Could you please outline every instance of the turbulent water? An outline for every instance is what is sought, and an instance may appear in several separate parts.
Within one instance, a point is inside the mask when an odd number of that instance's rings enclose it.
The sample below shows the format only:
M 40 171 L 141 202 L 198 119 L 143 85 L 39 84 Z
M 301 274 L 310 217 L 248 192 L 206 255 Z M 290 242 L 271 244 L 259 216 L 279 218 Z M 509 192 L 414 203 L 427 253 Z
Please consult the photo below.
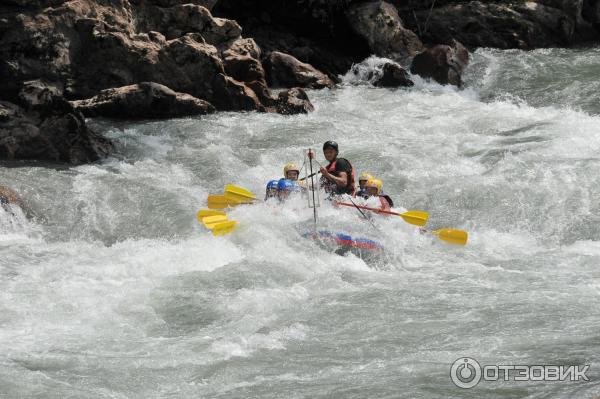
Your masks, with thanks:
M 600 79 L 600 49 L 542 50 L 533 52 L 477 50 L 460 90 L 416 79 L 415 88 L 398 90 L 374 89 L 365 80 L 382 62 L 374 57 L 347 74 L 340 89 L 309 92 L 317 111 L 309 115 L 285 116 L 254 113 L 222 113 L 208 117 L 125 124 L 98 120 L 91 125 L 117 141 L 118 154 L 102 163 L 71 168 L 22 167 L 0 169 L 0 184 L 11 186 L 25 198 L 30 218 L 17 209 L 0 209 L 0 398 L 376 398 L 433 398 L 466 397 L 507 398 L 594 397 L 600 394 L 600 203 Z M 386 247 L 386 255 L 373 261 L 333 253 L 300 236 L 311 227 L 312 212 L 300 198 L 282 208 L 269 204 L 240 207 L 229 214 L 241 225 L 231 236 L 213 237 L 195 220 L 195 212 L 206 205 L 207 194 L 220 192 L 226 183 L 236 183 L 262 195 L 266 181 L 280 176 L 285 162 L 302 163 L 305 148 L 318 148 L 326 139 L 335 139 L 358 171 L 368 171 L 384 179 L 384 189 L 400 207 L 430 211 L 429 228 L 452 227 L 467 230 L 471 236 L 466 248 L 445 244 L 396 218 L 375 219 L 376 228 L 362 220 L 352 208 L 334 209 L 324 201 L 319 209 L 319 228 L 375 239 Z M 484 364 L 591 365 L 590 382 L 483 382 L 468 391 L 454 386 L 449 378 L 451 363 L 466 355 Z

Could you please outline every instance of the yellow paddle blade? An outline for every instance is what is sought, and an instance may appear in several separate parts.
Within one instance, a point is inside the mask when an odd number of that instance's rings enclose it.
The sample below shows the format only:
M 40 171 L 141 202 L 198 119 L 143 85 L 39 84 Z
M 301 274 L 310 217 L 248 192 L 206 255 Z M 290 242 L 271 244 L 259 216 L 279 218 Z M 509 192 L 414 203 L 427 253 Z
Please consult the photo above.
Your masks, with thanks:
M 408 211 L 400 215 L 404 221 L 410 224 L 418 226 L 425 226 L 428 220 L 429 216 L 427 212 L 422 211 L 412 210 L 413 211 Z
M 255 201 L 257 199 L 255 195 L 251 192 L 241 187 L 230 184 L 225 187 L 224 192 L 226 197 L 230 199 L 237 200 L 242 203 L 247 203 Z
M 223 222 L 218 224 L 214 226 L 213 231 L 213 235 L 216 236 L 222 236 L 230 233 L 237 228 L 237 222 L 235 221 L 226 221 L 228 222 Z
M 213 209 L 223 209 L 229 207 L 233 207 L 239 205 L 241 202 L 227 197 L 223 195 L 209 195 L 207 203 L 208 208 Z
M 243 204 L 252 203 L 256 200 L 254 200 L 247 198 L 243 198 L 236 194 L 234 194 L 230 192 L 225 192 L 224 196 L 229 200 L 237 202 L 239 204 Z
M 466 245 L 468 238 L 468 233 L 464 231 L 446 228 L 441 230 L 432 231 L 432 233 L 442 240 L 452 244 L 461 245 Z
M 199 222 L 202 222 L 202 219 L 209 216 L 221 215 L 225 215 L 225 212 L 219 210 L 207 209 L 202 209 L 197 212 L 197 218 Z
M 215 215 L 213 216 L 208 216 L 202 219 L 202 222 L 207 229 L 212 229 L 217 225 L 224 222 L 227 222 L 228 220 L 226 215 Z

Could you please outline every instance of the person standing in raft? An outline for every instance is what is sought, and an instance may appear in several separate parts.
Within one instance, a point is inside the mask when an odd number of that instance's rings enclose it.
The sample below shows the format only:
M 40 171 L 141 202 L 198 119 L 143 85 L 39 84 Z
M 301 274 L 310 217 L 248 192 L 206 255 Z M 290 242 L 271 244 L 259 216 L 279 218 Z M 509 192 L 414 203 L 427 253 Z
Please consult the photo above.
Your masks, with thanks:
M 354 195 L 355 191 L 355 176 L 354 169 L 350 162 L 344 158 L 338 158 L 339 149 L 338 144 L 334 141 L 326 141 L 323 146 L 324 157 L 329 163 L 327 167 L 321 167 L 320 171 L 322 175 L 321 181 L 321 185 L 330 196 L 345 194 Z
M 387 195 L 383 195 L 382 190 L 382 181 L 378 179 L 371 178 L 366 182 L 365 186 L 365 190 L 367 199 L 376 198 L 379 200 L 377 206 L 381 210 L 386 211 L 390 211 L 394 204 L 391 198 Z

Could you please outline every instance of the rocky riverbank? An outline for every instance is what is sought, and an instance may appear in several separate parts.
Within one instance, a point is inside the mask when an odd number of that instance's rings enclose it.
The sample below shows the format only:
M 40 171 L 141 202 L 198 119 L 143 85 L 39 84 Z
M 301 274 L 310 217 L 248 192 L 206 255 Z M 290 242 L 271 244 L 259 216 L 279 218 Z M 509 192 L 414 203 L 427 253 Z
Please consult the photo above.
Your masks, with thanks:
M 202 115 L 220 110 L 274 112 L 286 115 L 311 112 L 313 107 L 304 89 L 332 88 L 351 66 L 372 54 L 392 59 L 378 87 L 411 86 L 410 77 L 402 67 L 410 67 L 411 72 L 444 84 L 462 85 L 461 75 L 469 60 L 468 50 L 479 46 L 528 49 L 551 46 L 569 46 L 599 41 L 600 0 L 479 1 L 423 0 L 356 1 L 344 0 L 288 1 L 246 0 L 7 0 L 0 7 L 0 159 L 80 164 L 97 160 L 112 152 L 113 143 L 88 129 L 85 116 L 133 119 Z M 274 97 L 271 88 L 286 88 Z

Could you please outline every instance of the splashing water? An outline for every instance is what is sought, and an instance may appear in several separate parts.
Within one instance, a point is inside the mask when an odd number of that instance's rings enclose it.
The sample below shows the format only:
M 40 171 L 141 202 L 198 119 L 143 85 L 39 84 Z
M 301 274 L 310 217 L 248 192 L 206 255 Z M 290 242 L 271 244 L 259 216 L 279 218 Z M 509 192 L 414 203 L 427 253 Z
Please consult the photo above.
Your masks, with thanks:
M 599 394 L 598 376 L 600 320 L 594 310 L 599 300 L 600 223 L 599 139 L 600 85 L 592 71 L 600 62 L 600 51 L 592 50 L 542 50 L 530 52 L 483 50 L 476 52 L 461 91 L 415 78 L 415 88 L 394 90 L 376 89 L 367 83 L 383 62 L 374 58 L 355 68 L 339 89 L 310 92 L 317 111 L 309 115 L 286 116 L 252 113 L 223 113 L 206 117 L 127 124 L 96 120 L 93 127 L 118 141 L 118 155 L 101 163 L 60 170 L 29 167 L 2 169 L 0 183 L 18 190 L 38 217 L 31 220 L 0 209 L 0 398 L 290 397 L 491 397 L 593 397 Z M 357 169 L 383 178 L 385 190 L 400 207 L 430 211 L 430 228 L 453 227 L 470 231 L 468 247 L 447 246 L 395 217 L 376 219 L 376 230 L 351 208 L 335 209 L 325 202 L 319 210 L 319 228 L 374 239 L 385 245 L 387 255 L 374 266 L 353 255 L 338 256 L 301 237 L 312 224 L 312 212 L 300 197 L 281 207 L 268 203 L 236 208 L 229 214 L 241 227 L 228 237 L 212 237 L 195 220 L 195 211 L 205 206 L 206 196 L 233 182 L 262 196 L 266 181 L 280 176 L 285 162 L 302 163 L 305 150 L 333 138 Z M 482 364 L 591 364 L 590 383 L 486 382 L 469 391 L 455 387 L 448 376 L 452 362 L 462 356 L 472 356 Z

